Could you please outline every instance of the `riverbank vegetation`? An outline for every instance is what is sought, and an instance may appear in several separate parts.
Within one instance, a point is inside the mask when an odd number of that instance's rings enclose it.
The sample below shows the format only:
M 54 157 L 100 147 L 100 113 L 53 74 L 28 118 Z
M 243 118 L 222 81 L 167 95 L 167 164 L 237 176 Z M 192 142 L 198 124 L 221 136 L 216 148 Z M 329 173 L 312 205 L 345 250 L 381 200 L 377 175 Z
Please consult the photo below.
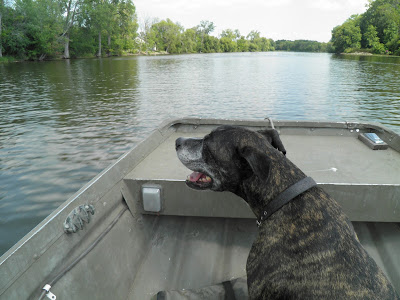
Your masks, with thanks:
M 125 50 L 134 48 L 134 41 L 138 27 L 135 16 L 135 7 L 130 0 L 15 0 L 0 0 L 0 57 L 4 55 L 20 59 L 37 60 L 60 57 L 68 58 L 76 56 L 89 56 L 120 53 Z
M 290 41 L 286 40 L 274 40 L 264 37 L 256 29 L 245 35 L 237 29 L 226 29 L 217 37 L 212 35 L 216 27 L 212 21 L 202 21 L 195 27 L 187 29 L 169 19 L 164 20 L 148 19 L 138 22 L 134 3 L 130 0 L 0 0 L 0 62 L 20 60 L 38 60 L 60 58 L 106 56 L 130 54 L 152 54 L 169 53 L 173 54 L 190 53 L 236 52 L 278 51 L 357 53 L 392 54 L 400 55 L 400 0 L 371 0 L 367 10 L 364 14 L 352 16 L 342 24 L 333 29 L 331 42 L 327 43 L 305 40 Z
M 246 35 L 242 35 L 238 29 L 224 29 L 218 38 L 210 34 L 216 29 L 214 23 L 209 21 L 201 21 L 198 26 L 188 29 L 184 29 L 179 23 L 175 23 L 169 19 L 158 22 L 156 21 L 152 23 L 149 21 L 145 22 L 137 40 L 141 43 L 140 47 L 143 52 L 150 48 L 162 50 L 171 53 L 204 53 L 227 52 L 260 52 L 280 50 L 287 51 L 324 52 L 328 48 L 328 44 L 305 40 L 297 41 L 287 41 L 283 40 L 277 41 L 261 36 L 260 32 L 254 30 Z
M 297 40 L 293 41 L 287 40 L 277 40 L 275 43 L 275 49 L 278 50 L 282 51 L 303 52 L 333 52 L 332 43 L 323 43 L 315 41 L 303 40 Z
M 176 54 L 185 53 L 240 52 L 273 51 L 275 50 L 321 52 L 327 51 L 329 44 L 313 41 L 277 41 L 261 36 L 260 32 L 254 30 L 244 36 L 236 29 L 224 29 L 218 38 L 210 34 L 216 29 L 214 23 L 209 21 L 201 21 L 199 25 L 192 28 L 186 29 L 169 19 L 163 20 L 147 19 L 139 23 L 136 16 L 136 9 L 132 0 L 0 0 L 0 62 L 19 60 L 39 60 L 59 58 L 106 56 L 129 54 L 143 54 L 166 53 Z
M 339 53 L 364 52 L 379 54 L 389 54 L 400 55 L 400 0 L 377 0 L 370 1 L 366 12 L 360 15 L 353 15 L 341 25 L 335 27 L 332 31 L 332 43 L 335 52 Z

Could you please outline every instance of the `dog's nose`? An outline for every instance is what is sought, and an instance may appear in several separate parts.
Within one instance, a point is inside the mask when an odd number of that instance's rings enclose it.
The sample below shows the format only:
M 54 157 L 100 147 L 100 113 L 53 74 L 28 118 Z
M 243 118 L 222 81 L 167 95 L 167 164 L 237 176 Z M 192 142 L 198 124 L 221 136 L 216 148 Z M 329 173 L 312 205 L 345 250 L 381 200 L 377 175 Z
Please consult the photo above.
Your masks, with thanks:
M 177 150 L 182 146 L 184 139 L 185 138 L 180 137 L 176 139 L 175 145 L 175 149 Z

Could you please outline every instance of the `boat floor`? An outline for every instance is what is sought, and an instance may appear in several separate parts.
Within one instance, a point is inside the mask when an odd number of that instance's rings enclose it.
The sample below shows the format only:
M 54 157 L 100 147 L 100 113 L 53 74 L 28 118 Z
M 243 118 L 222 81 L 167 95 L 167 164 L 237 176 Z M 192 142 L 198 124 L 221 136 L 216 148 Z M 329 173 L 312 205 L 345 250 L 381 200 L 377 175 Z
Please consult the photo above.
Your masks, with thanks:
M 106 294 L 102 289 L 101 295 L 97 290 L 96 285 L 88 284 L 84 291 L 76 296 L 94 299 L 152 299 L 160 290 L 167 290 L 196 289 L 220 283 L 224 281 L 245 276 L 246 260 L 257 230 L 254 220 L 246 219 L 213 218 L 141 215 L 132 217 L 131 213 L 125 213 L 122 219 L 96 249 L 89 254 L 85 264 L 73 270 L 62 279 L 59 286 L 72 286 L 76 279 L 84 276 L 84 280 L 89 283 L 94 281 L 99 284 L 99 280 L 92 280 L 97 277 L 99 272 L 107 272 L 106 278 L 117 278 L 122 269 L 126 275 L 126 270 L 130 270 L 124 278 L 120 278 L 116 281 L 105 281 L 100 284 L 108 286 Z M 400 239 L 392 239 L 400 235 L 400 227 L 394 223 L 376 223 L 354 222 L 354 228 L 362 244 L 389 277 L 398 289 L 400 280 L 400 258 L 397 253 L 400 246 Z M 69 296 L 74 295 L 72 290 L 56 290 L 58 296 Z M 113 266 L 103 270 L 99 257 L 107 258 L 107 265 Z M 375 239 L 379 235 L 379 242 Z M 119 286 L 114 286 L 117 281 Z
M 128 299 L 148 299 L 153 296 L 159 291 L 168 290 L 195 289 L 211 285 L 235 278 L 243 277 L 246 273 L 245 268 L 246 261 L 249 250 L 256 233 L 256 227 L 253 221 L 248 219 L 236 219 L 180 217 L 160 216 L 158 220 L 157 227 L 146 256 L 142 263 L 132 286 Z
M 156 226 L 152 239 L 145 256 L 136 272 L 136 276 L 133 282 L 127 299 L 149 299 L 161 290 L 197 289 L 203 287 L 220 283 L 224 281 L 245 276 L 245 268 L 247 256 L 256 234 L 256 227 L 253 220 L 243 219 L 203 218 L 162 216 L 157 217 Z M 375 237 L 380 236 L 387 243 L 391 237 L 400 235 L 400 228 L 395 223 L 373 223 L 355 222 L 354 226 L 362 244 L 384 271 L 399 288 L 400 276 L 398 272 L 400 264 L 400 258 L 393 249 L 399 249 L 400 243 L 396 241 L 397 245 L 393 245 L 389 248 L 385 247 L 383 243 L 376 243 Z

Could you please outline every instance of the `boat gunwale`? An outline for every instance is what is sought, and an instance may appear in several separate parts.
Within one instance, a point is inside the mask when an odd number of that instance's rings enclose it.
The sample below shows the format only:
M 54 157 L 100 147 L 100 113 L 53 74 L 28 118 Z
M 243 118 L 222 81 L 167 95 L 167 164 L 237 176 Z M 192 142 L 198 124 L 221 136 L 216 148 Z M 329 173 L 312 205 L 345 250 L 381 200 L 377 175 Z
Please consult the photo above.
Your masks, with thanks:
M 18 258 L 16 258 L 19 262 L 19 270 L 9 276 L 1 277 L 2 286 L 0 286 L 0 296 L 32 265 L 60 238 L 65 234 L 61 226 L 62 222 L 67 216 L 69 212 L 77 206 L 88 203 L 95 204 L 101 201 L 102 197 L 110 191 L 119 183 L 121 183 L 125 175 L 138 164 L 153 150 L 169 136 L 174 132 L 170 130 L 172 126 L 164 125 L 156 128 L 143 140 L 122 155 L 115 161 L 98 174 L 64 202 L 56 209 L 22 238 L 0 257 L 0 268 L 7 268 L 7 264 L 14 264 L 10 260 L 14 255 L 18 255 L 25 247 L 29 247 L 29 243 L 34 243 L 34 239 L 46 234 L 45 229 L 53 222 L 57 222 L 58 231 L 52 237 L 46 236 L 47 243 L 40 244 L 40 248 L 29 249 L 29 254 L 23 253 L 19 256 L 26 262 L 22 263 Z M 114 168 L 120 169 L 118 178 L 114 180 L 106 186 L 102 186 L 100 181 L 104 180 L 108 174 L 112 177 L 112 172 Z M 83 199 L 95 186 L 99 186 L 104 192 L 98 197 L 94 195 L 88 199 Z M 90 228 L 93 224 L 87 224 L 85 227 Z M 124 164 L 131 159 L 131 164 Z M 8 278 L 8 280 L 3 279 Z

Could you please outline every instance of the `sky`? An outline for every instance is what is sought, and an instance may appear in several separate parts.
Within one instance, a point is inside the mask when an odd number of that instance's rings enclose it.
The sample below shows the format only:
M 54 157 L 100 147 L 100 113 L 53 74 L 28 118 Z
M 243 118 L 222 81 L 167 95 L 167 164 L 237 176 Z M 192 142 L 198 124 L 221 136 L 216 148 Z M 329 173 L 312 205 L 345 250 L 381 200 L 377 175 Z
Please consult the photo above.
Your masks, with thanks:
M 250 31 L 255 30 L 259 31 L 263 37 L 271 38 L 275 40 L 283 39 L 290 40 L 304 39 L 322 42 L 328 42 L 331 37 L 331 31 L 335 26 L 340 25 L 353 14 L 360 14 L 366 11 L 367 0 L 133 0 L 139 20 L 139 26 L 147 19 L 157 18 L 161 20 L 169 18 L 174 22 L 180 24 L 186 29 L 199 25 L 202 20 L 214 22 L 215 29 L 212 35 L 219 36 L 224 29 L 238 29 L 242 35 L 246 36 Z

